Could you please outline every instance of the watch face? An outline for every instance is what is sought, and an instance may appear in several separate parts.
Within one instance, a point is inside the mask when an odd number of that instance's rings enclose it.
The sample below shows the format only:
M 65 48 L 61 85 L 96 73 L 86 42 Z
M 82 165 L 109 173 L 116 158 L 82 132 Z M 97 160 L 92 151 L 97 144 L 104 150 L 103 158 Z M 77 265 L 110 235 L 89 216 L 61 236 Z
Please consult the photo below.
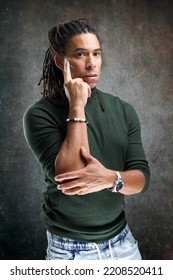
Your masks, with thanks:
M 117 193 L 119 190 L 121 190 L 122 186 L 123 188 L 123 184 L 122 180 L 119 180 L 117 185 L 116 188 Z

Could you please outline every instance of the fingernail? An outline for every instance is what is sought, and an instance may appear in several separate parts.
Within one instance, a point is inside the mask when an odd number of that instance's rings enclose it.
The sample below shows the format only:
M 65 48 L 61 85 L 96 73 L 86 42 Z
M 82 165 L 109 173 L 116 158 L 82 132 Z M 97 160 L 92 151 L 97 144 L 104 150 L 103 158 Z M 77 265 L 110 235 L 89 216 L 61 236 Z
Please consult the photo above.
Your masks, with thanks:
M 58 181 L 57 177 L 54 177 L 54 180 L 57 181 Z
M 65 56 L 64 61 L 66 64 L 68 61 L 68 60 Z

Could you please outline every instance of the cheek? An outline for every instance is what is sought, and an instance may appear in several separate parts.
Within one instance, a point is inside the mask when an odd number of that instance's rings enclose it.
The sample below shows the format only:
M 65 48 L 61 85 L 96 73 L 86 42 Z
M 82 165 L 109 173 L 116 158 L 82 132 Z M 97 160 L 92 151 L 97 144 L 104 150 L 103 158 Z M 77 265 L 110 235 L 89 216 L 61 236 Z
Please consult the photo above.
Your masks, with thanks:
M 101 70 L 102 63 L 102 59 L 99 64 L 99 70 Z
M 80 75 L 81 71 L 79 66 L 74 64 L 71 64 L 70 71 L 71 69 L 71 75 L 73 79 L 79 77 L 80 77 Z
M 71 75 L 72 79 L 74 79 L 78 77 L 78 73 L 75 71 L 77 70 L 73 71 L 73 69 L 71 69 Z

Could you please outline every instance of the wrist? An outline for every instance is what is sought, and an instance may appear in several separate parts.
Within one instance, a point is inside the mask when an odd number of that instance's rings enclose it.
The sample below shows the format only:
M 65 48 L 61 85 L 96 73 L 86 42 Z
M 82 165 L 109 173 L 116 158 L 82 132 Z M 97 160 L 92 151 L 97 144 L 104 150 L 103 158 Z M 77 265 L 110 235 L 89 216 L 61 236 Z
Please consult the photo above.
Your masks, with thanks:
M 85 118 L 85 113 L 84 106 L 78 105 L 72 105 L 74 106 L 70 106 L 69 111 L 69 117 L 71 118 L 75 117 L 76 118 Z
M 68 118 L 67 117 L 66 122 L 77 122 L 84 123 L 88 124 L 88 121 L 86 119 L 80 118 Z
M 111 188 L 108 189 L 111 191 L 117 193 L 123 188 L 124 184 L 123 180 L 120 173 L 118 171 L 114 171 L 115 175 L 116 175 L 116 179 L 115 179 Z

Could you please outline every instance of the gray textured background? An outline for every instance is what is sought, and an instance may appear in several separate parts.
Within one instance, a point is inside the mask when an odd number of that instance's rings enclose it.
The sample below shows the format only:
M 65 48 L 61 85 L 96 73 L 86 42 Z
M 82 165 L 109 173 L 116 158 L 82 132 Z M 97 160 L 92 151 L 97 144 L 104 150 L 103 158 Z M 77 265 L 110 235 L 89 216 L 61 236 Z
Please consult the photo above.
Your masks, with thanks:
M 23 136 L 22 123 L 22 116 L 27 107 L 35 101 L 40 98 L 40 90 L 37 85 L 42 69 L 42 64 L 47 45 L 47 31 L 54 24 L 75 18 L 82 17 L 88 17 L 99 31 L 103 45 L 103 59 L 102 78 L 99 84 L 99 88 L 105 91 L 119 96 L 133 105 L 138 113 L 141 122 L 143 143 L 151 169 L 151 188 L 146 194 L 128 197 L 126 209 L 129 223 L 135 236 L 138 240 L 144 259 L 173 259 L 173 140 L 173 84 L 172 80 L 173 68 L 173 17 L 173 10 L 172 1 L 164 0 L 126 0 L 110 1 L 102 0 L 68 1 L 64 0 L 34 1 L 12 1 L 6 0 L 0 2 L 0 22 L 1 26 L 0 43 L 0 59 L 1 63 L 0 72 L 0 106 L 0 119 L 1 125 L 0 136 L 0 189 L 0 259 L 44 259 L 46 245 L 45 230 L 40 217 L 41 200 L 44 183 L 40 167 L 28 147 Z

